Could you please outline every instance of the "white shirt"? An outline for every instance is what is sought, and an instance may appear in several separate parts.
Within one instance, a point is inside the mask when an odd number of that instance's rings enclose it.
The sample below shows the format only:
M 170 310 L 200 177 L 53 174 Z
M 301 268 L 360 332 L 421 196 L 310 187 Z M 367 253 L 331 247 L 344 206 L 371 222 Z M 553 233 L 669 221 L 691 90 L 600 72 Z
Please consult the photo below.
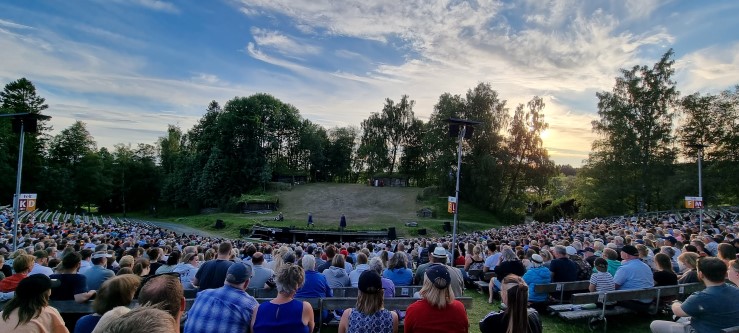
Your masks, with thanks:
M 52 269 L 46 266 L 41 265 L 37 263 L 34 263 L 34 265 L 32 269 L 28 275 L 41 274 L 45 274 L 43 275 L 49 276 L 54 273 Z

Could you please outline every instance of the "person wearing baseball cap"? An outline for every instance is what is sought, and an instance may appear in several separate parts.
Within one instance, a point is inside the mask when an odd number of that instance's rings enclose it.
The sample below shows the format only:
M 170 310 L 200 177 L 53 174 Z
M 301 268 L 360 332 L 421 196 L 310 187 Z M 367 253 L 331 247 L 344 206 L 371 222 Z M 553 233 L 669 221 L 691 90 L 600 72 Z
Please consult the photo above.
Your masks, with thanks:
M 192 307 L 187 313 L 188 317 L 185 323 L 185 332 L 248 332 L 251 324 L 253 309 L 259 304 L 252 296 L 245 292 L 252 274 L 251 266 L 238 262 L 232 264 L 227 270 L 224 286 L 214 289 L 209 289 L 199 292 Z
M 344 310 L 339 323 L 339 332 L 397 332 L 399 319 L 397 312 L 385 310 L 383 305 L 384 299 L 384 293 L 381 276 L 375 270 L 367 270 L 362 272 L 358 280 L 358 296 L 355 308 Z
M 15 291 L 15 296 L 5 304 L 0 321 L 0 332 L 35 332 L 39 331 L 50 332 L 68 332 L 64 322 L 59 312 L 48 304 L 51 288 L 59 285 L 59 281 L 50 279 L 49 277 L 43 274 L 36 274 L 27 277 L 20 281 Z
M 405 321 L 405 332 L 468 332 L 469 328 L 469 324 L 466 312 L 463 304 L 456 299 L 450 287 L 452 280 L 448 269 L 443 265 L 432 265 L 425 272 L 422 288 L 419 293 L 421 299 L 410 305 L 407 309 Z
M 654 287 L 654 280 L 652 271 L 649 266 L 639 259 L 639 252 L 637 248 L 632 245 L 625 245 L 621 250 L 622 265 L 618 269 L 614 277 L 615 288 L 618 290 L 629 290 L 649 288 Z M 652 299 L 644 299 L 632 300 L 619 302 L 619 305 L 626 307 L 640 313 L 647 313 Z

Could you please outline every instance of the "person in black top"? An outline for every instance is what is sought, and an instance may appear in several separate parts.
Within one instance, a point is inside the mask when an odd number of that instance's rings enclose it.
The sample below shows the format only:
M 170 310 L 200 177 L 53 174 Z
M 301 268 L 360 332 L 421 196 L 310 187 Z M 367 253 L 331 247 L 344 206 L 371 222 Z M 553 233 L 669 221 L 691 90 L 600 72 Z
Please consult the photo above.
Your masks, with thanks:
M 654 258 L 655 266 L 657 270 L 653 274 L 654 279 L 655 283 L 654 286 L 657 287 L 662 286 L 677 285 L 678 281 L 677 275 L 675 273 L 672 268 L 671 258 L 667 254 L 661 253 L 657 253 Z
M 554 255 L 555 259 L 550 262 L 550 270 L 552 273 L 552 282 L 569 282 L 576 281 L 579 270 L 578 265 L 570 259 L 568 257 L 565 247 L 559 245 L 554 247 Z
M 502 311 L 495 311 L 491 312 L 483 319 L 479 322 L 479 328 L 482 333 L 542 333 L 542 327 L 541 321 L 536 310 L 528 308 L 528 286 L 520 276 L 510 274 L 503 279 L 501 295 L 502 301 L 501 305 Z
M 210 289 L 214 289 L 222 287 L 224 284 L 228 269 L 233 263 L 230 259 L 232 250 L 232 245 L 228 242 L 224 242 L 219 245 L 217 259 L 215 260 L 211 260 L 201 265 L 192 281 L 192 284 L 197 287 L 199 291 Z

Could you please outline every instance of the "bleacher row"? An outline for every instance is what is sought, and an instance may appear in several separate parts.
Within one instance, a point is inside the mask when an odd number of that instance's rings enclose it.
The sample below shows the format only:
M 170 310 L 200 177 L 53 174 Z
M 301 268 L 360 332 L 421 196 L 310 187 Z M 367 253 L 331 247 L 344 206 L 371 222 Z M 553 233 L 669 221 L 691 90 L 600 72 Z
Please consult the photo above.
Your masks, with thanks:
M 352 308 L 356 306 L 358 289 L 353 287 L 333 288 L 334 297 L 328 298 L 321 298 L 299 299 L 311 304 L 315 312 L 320 312 L 324 310 L 330 310 Z M 395 290 L 396 297 L 384 299 L 384 308 L 391 311 L 403 311 L 418 299 L 413 297 L 414 293 L 418 292 L 422 286 L 398 286 Z M 90 314 L 94 312 L 92 308 L 92 302 L 78 303 L 72 300 L 66 301 L 50 301 L 50 305 L 58 310 L 62 315 L 69 314 Z M 268 302 L 278 295 L 276 289 L 260 289 L 250 288 L 245 291 L 256 298 L 259 303 Z M 185 311 L 189 310 L 192 306 L 195 300 L 196 294 L 195 290 L 185 290 Z M 471 297 L 462 297 L 457 298 L 465 307 L 468 310 L 473 308 L 473 301 Z M 322 326 L 336 326 L 339 322 L 333 321 Z M 133 308 L 139 305 L 136 299 L 128 307 Z M 403 327 L 403 320 L 398 324 Z M 186 315 L 182 317 L 186 321 Z M 317 330 L 320 332 L 320 325 Z
M 119 218 L 107 217 L 92 215 L 80 215 L 57 211 L 43 210 L 25 211 L 19 212 L 18 220 L 22 223 L 26 223 L 32 220 L 40 222 L 49 222 L 58 221 L 60 222 L 77 220 L 77 217 L 86 224 L 92 223 L 99 224 L 105 221 L 113 221 L 118 223 L 122 223 L 126 220 Z M 6 204 L 5 206 L 0 206 L 0 210 L 8 209 L 12 207 Z

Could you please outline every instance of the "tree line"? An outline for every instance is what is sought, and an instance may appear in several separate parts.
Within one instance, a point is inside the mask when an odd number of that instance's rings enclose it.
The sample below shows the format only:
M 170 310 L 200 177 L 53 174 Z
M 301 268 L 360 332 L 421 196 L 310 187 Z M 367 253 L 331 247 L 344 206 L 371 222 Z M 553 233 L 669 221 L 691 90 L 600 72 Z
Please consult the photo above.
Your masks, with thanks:
M 23 191 L 38 193 L 41 208 L 76 210 L 94 206 L 101 211 L 148 210 L 168 208 L 192 210 L 214 207 L 235 211 L 243 194 L 265 192 L 274 181 L 367 183 L 374 176 L 403 177 L 416 187 L 433 187 L 438 196 L 454 194 L 457 138 L 448 135 L 448 118 L 460 118 L 479 121 L 471 138 L 463 141 L 463 163 L 461 173 L 461 199 L 478 207 L 500 214 L 522 215 L 533 209 L 542 220 L 573 214 L 588 216 L 677 208 L 683 196 L 696 194 L 695 151 L 691 143 L 706 144 L 704 159 L 704 191 L 707 203 L 736 202 L 739 178 L 733 170 L 738 154 L 739 87 L 716 94 L 694 94 L 680 97 L 675 81 L 671 49 L 653 66 L 638 66 L 622 70 L 612 90 L 597 93 L 599 119 L 591 124 L 598 137 L 582 169 L 553 164 L 540 136 L 548 127 L 544 112 L 544 100 L 536 95 L 528 103 L 511 106 L 487 83 L 481 83 L 461 95 L 441 94 L 427 122 L 420 119 L 414 113 L 415 102 L 405 94 L 397 101 L 387 98 L 381 108 L 356 126 L 326 128 L 303 118 L 296 107 L 265 93 L 233 98 L 222 105 L 212 100 L 196 125 L 186 130 L 170 124 L 164 136 L 154 143 L 99 148 L 81 120 L 51 137 L 51 126 L 41 121 L 39 133 L 27 135 L 23 175 Z M 8 83 L 0 95 L 1 113 L 26 112 L 41 113 L 49 107 L 30 81 L 24 78 Z M 0 196 L 11 199 L 14 192 L 18 135 L 12 132 L 9 121 L 0 121 Z

